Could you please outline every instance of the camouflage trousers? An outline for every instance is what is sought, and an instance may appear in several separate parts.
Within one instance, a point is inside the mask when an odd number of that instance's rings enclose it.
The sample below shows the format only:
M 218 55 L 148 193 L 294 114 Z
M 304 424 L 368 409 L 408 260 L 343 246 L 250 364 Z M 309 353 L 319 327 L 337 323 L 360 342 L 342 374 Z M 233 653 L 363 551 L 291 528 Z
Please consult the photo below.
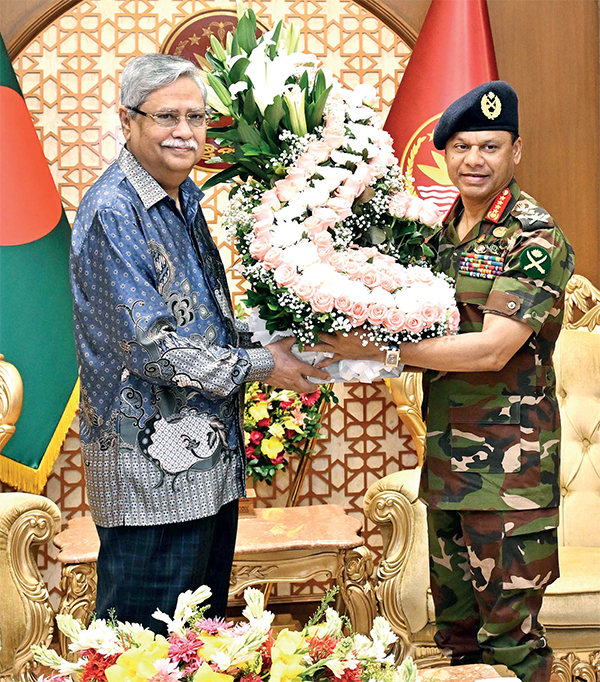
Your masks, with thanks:
M 455 662 L 476 662 L 505 665 L 524 682 L 549 682 L 553 652 L 548 645 L 538 617 L 545 588 L 558 577 L 557 525 L 558 509 L 531 510 L 515 512 L 477 511 L 446 511 L 428 509 L 431 586 L 436 612 L 436 642 L 441 650 L 452 655 Z

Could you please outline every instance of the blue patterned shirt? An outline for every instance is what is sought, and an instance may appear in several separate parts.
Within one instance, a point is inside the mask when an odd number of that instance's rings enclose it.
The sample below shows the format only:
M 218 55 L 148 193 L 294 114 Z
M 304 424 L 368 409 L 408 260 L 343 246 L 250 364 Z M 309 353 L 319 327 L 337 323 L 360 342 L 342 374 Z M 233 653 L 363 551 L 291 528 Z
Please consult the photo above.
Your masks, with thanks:
M 243 348 L 245 336 L 235 321 L 223 266 L 199 205 L 202 194 L 189 177 L 180 186 L 180 208 L 125 147 L 116 160 L 86 194 L 77 213 L 72 233 L 71 268 L 75 333 L 81 380 L 81 439 L 89 502 L 94 519 L 100 526 L 147 525 L 181 522 L 213 515 L 225 504 L 245 494 L 245 451 L 240 416 L 240 394 L 246 381 L 264 380 L 273 368 L 272 355 L 264 348 Z

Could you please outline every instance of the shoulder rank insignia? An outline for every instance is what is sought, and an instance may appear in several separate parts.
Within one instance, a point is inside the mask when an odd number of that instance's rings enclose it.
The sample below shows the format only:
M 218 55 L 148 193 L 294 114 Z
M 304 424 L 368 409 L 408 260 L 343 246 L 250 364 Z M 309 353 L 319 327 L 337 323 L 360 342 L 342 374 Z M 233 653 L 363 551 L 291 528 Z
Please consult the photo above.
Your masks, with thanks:
M 486 216 L 486 220 L 496 223 L 501 217 L 506 207 L 510 202 L 512 196 L 508 188 L 505 188 L 496 198 Z
M 542 208 L 526 198 L 522 198 L 515 204 L 512 214 L 518 219 L 523 219 L 531 223 L 539 222 L 549 224 L 551 219 L 548 213 Z
M 531 246 L 523 250 L 520 256 L 520 264 L 522 271 L 529 275 L 534 276 L 546 275 L 550 271 L 552 264 L 552 258 L 547 250 L 538 246 Z

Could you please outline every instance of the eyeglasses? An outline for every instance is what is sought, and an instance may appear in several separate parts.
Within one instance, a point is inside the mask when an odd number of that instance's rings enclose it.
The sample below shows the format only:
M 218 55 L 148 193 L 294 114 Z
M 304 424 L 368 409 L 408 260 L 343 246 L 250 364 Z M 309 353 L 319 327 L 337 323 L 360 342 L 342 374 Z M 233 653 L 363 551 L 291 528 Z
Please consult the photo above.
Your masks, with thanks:
M 175 128 L 183 118 L 191 128 L 200 128 L 205 127 L 210 120 L 210 111 L 191 111 L 182 116 L 176 113 L 170 112 L 161 112 L 154 114 L 143 111 L 135 107 L 126 107 L 130 110 L 153 120 L 158 127 L 165 128 Z

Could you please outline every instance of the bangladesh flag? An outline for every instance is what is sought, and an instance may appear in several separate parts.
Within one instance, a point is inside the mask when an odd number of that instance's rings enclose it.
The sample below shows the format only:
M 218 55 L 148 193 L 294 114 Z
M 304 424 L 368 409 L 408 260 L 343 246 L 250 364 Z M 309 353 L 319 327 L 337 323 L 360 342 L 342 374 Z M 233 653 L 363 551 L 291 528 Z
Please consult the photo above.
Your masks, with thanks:
M 44 486 L 75 413 L 78 401 L 77 369 L 72 326 L 68 263 L 69 257 L 70 229 L 55 185 L 3 41 L 0 36 L 0 350 L 3 360 L 16 368 L 22 379 L 23 397 L 21 412 L 12 435 L 10 425 L 2 423 L 9 411 L 18 416 L 18 408 L 6 408 L 14 400 L 7 397 L 6 383 L 13 384 L 18 376 L 11 367 L 0 363 L 0 479 L 19 490 L 39 493 Z

